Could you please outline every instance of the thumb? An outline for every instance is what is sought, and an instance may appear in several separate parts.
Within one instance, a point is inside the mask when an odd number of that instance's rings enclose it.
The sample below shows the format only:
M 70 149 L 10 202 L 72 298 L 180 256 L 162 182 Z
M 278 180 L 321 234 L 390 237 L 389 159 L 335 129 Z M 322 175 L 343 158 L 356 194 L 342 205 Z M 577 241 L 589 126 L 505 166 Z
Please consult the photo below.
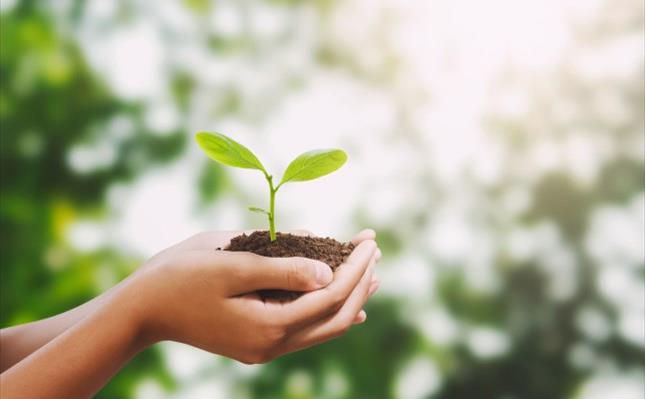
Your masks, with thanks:
M 293 291 L 311 291 L 327 286 L 333 279 L 333 274 L 331 268 L 323 262 L 303 257 L 292 257 L 278 258 L 266 257 L 245 252 L 243 258 L 235 262 L 236 273 L 233 273 L 240 279 L 238 291 L 247 292 L 268 289 L 275 289 Z

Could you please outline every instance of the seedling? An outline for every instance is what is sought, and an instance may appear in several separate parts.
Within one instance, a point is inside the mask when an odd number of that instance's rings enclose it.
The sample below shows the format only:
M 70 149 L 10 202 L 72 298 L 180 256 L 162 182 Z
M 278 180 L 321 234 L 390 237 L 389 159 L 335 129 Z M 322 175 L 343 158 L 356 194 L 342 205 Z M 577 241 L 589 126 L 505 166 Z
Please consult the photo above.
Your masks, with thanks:
M 212 159 L 225 165 L 242 168 L 258 170 L 262 172 L 269 186 L 269 211 L 256 207 L 249 207 L 250 211 L 266 214 L 269 222 L 270 241 L 276 240 L 275 217 L 275 197 L 277 192 L 284 183 L 313 180 L 331 173 L 343 166 L 347 159 L 346 153 L 339 149 L 322 149 L 305 152 L 294 159 L 288 166 L 279 183 L 274 186 L 273 175 L 269 174 L 256 156 L 249 149 L 221 133 L 198 132 L 195 137 L 197 142 L 205 153 Z

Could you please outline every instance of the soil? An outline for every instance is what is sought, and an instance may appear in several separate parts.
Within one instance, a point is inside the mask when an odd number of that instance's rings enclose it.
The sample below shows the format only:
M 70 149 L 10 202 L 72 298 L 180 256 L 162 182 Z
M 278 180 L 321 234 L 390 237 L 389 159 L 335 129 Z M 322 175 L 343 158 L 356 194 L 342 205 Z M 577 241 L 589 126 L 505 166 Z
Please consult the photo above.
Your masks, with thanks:
M 333 271 L 344 262 L 354 248 L 353 243 L 342 243 L 332 238 L 302 236 L 285 233 L 277 233 L 277 239 L 271 242 L 268 231 L 256 231 L 249 235 L 243 234 L 233 238 L 228 246 L 223 250 L 232 251 L 248 251 L 262 256 L 275 257 L 304 257 L 321 261 L 329 265 Z M 262 299 L 289 300 L 297 299 L 302 293 L 280 290 L 264 290 L 259 292 Z

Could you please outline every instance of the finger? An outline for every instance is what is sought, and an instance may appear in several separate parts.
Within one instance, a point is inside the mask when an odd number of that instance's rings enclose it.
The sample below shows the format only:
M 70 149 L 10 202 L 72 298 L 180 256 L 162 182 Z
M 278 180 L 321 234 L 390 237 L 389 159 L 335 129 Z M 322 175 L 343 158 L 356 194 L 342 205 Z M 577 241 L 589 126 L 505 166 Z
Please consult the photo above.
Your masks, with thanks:
M 283 323 L 290 325 L 296 325 L 318 319 L 337 311 L 345 302 L 365 273 L 376 250 L 376 243 L 370 239 L 360 243 L 349 256 L 345 263 L 338 267 L 333 280 L 329 285 L 322 289 L 305 294 L 291 303 L 284 307 Z
M 353 322 L 353 324 L 360 324 L 366 321 L 367 317 L 367 315 L 365 311 L 363 310 L 361 310 L 355 318 Z
M 292 334 L 289 338 L 287 344 L 287 350 L 291 351 L 301 349 L 318 344 L 341 335 L 345 333 L 351 326 L 367 300 L 373 268 L 374 261 L 371 261 L 369 267 L 357 285 L 339 311 L 316 322 Z
M 371 297 L 378 289 L 380 285 L 379 281 L 377 280 L 371 282 L 368 293 L 368 297 Z
M 167 258 L 169 256 L 180 255 L 184 252 L 203 250 L 213 250 L 228 245 L 233 237 L 240 235 L 244 233 L 249 234 L 254 230 L 247 230 L 245 231 L 207 231 L 198 233 L 174 245 L 167 248 L 151 257 L 140 270 L 144 270 L 152 266 L 156 260 Z M 198 254 L 184 254 L 183 258 L 193 258 Z
M 372 274 L 370 285 L 368 292 L 368 298 L 372 298 L 370 297 L 378 290 L 380 283 L 379 279 L 375 276 L 377 275 Z M 365 311 L 361 310 L 356 317 L 353 322 L 353 324 L 360 324 L 364 322 L 366 320 L 367 316 Z M 375 257 L 375 263 L 377 260 L 375 255 Z
M 360 232 L 351 240 L 352 244 L 357 245 L 364 241 L 369 240 L 375 240 L 376 238 L 376 234 L 374 230 L 370 229 L 365 229 Z
M 333 280 L 333 274 L 330 267 L 323 262 L 302 257 L 272 258 L 258 255 L 247 252 L 228 252 L 224 251 L 217 253 L 213 251 L 214 255 L 220 255 L 222 267 L 227 279 L 227 290 L 230 295 L 237 295 L 258 290 L 272 289 L 292 291 L 309 291 L 321 288 L 328 285 Z

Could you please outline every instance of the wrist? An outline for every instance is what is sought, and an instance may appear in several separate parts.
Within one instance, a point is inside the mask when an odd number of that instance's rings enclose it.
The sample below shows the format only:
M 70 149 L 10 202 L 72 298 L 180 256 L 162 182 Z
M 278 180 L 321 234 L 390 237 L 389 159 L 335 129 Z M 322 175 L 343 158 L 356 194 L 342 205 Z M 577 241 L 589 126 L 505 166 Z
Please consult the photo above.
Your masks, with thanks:
M 153 325 L 152 308 L 145 290 L 138 278 L 135 278 L 120 286 L 111 299 L 111 306 L 118 314 L 119 319 L 131 338 L 130 346 L 132 351 L 136 353 L 162 340 Z

